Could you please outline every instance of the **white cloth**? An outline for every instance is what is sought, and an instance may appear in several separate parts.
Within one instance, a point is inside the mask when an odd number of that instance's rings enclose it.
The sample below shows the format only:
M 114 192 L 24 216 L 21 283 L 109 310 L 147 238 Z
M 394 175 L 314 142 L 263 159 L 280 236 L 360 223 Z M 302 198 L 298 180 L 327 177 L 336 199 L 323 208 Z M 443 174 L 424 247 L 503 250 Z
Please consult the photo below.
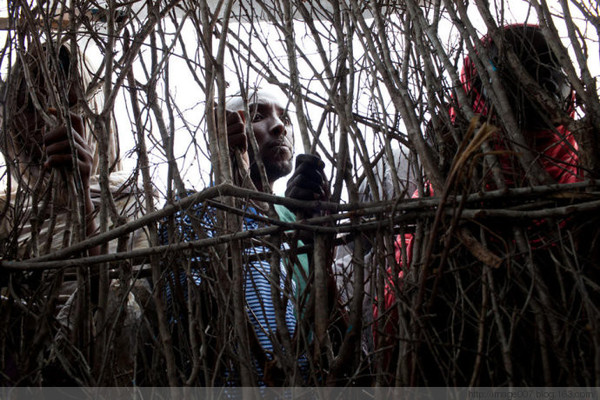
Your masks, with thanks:
M 248 105 L 257 104 L 264 104 L 266 103 L 273 104 L 289 112 L 292 112 L 291 108 L 292 106 L 289 100 L 281 91 L 278 87 L 272 85 L 264 88 L 249 89 L 248 94 Z M 233 96 L 226 101 L 226 109 L 230 111 L 243 111 L 245 108 L 245 102 L 243 97 L 239 93 L 238 95 Z
M 10 203 L 6 208 L 6 193 L 0 194 L 0 210 L 6 209 L 6 213 L 0 221 L 0 240 L 10 241 L 14 243 L 15 236 L 18 244 L 18 251 L 14 258 L 19 259 L 27 259 L 37 255 L 44 255 L 66 247 L 76 242 L 76 224 L 73 217 L 77 211 L 66 208 L 55 210 L 54 217 L 49 211 L 37 231 L 37 241 L 33 244 L 32 227 L 32 196 L 17 196 L 19 189 L 17 188 L 10 193 Z M 109 187 L 115 201 L 117 213 L 127 221 L 131 221 L 140 218 L 144 213 L 144 198 L 143 191 L 136 185 L 128 184 L 129 175 L 124 172 L 117 172 L 109 175 Z M 138 229 L 128 239 L 127 250 L 149 247 L 148 235 L 144 229 Z M 95 216 L 97 226 L 100 226 L 100 220 L 99 209 L 101 200 L 100 195 L 100 189 L 95 176 L 91 181 L 92 201 L 96 209 Z M 109 242 L 109 254 L 117 251 L 117 239 Z M 109 222 L 109 228 L 114 224 Z M 38 207 L 43 206 L 38 203 Z

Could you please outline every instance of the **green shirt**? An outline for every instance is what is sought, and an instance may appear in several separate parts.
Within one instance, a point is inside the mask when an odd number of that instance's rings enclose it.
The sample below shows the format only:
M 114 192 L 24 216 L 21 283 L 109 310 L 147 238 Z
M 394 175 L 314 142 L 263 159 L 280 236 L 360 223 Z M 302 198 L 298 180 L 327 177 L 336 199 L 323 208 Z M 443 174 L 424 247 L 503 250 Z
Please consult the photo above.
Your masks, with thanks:
M 298 259 L 296 263 L 294 259 L 289 261 L 293 262 L 292 269 L 292 278 L 296 286 L 296 292 L 298 299 L 302 299 L 304 293 L 307 285 L 307 279 L 309 275 L 309 261 L 308 254 L 304 253 L 300 253 L 291 256 Z M 296 215 L 283 205 L 275 204 L 274 207 L 281 221 L 286 222 L 296 222 Z M 298 248 L 304 246 L 303 240 L 298 240 L 297 245 Z

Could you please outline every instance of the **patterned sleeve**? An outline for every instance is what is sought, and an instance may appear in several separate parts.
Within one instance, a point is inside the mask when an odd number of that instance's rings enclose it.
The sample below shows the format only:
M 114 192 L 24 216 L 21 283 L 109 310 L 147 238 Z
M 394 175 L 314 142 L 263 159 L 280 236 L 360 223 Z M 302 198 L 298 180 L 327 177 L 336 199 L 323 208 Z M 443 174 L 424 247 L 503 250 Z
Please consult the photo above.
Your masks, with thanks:
M 159 245 L 165 245 L 195 241 L 205 237 L 214 237 L 215 210 L 201 203 L 197 203 L 184 210 L 177 211 L 171 218 L 167 218 L 160 222 L 158 231 Z M 192 251 L 189 260 L 173 257 L 164 259 L 163 266 L 165 281 L 165 297 L 168 313 L 172 323 L 180 319 L 180 313 L 177 305 L 188 301 L 188 272 L 192 282 L 199 286 L 202 281 L 203 264 L 206 260 L 205 252 L 200 249 Z M 187 197 L 195 192 L 187 192 Z

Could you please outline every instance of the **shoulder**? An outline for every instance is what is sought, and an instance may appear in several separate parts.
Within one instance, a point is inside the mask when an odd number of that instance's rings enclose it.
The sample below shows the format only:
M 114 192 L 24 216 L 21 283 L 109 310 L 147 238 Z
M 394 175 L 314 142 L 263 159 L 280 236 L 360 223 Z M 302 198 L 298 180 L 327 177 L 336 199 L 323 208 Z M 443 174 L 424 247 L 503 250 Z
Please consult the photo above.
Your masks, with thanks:
M 170 216 L 163 219 L 159 224 L 159 236 L 161 243 L 168 243 L 168 233 L 170 225 L 174 227 L 174 232 L 179 240 L 188 241 L 200 239 L 198 233 L 194 228 L 200 228 L 206 235 L 210 237 L 214 228 L 216 216 L 215 209 L 205 203 L 199 202 L 190 205 L 184 208 L 180 208 Z M 182 196 L 178 196 L 174 199 L 177 201 L 196 193 L 195 191 L 188 191 Z

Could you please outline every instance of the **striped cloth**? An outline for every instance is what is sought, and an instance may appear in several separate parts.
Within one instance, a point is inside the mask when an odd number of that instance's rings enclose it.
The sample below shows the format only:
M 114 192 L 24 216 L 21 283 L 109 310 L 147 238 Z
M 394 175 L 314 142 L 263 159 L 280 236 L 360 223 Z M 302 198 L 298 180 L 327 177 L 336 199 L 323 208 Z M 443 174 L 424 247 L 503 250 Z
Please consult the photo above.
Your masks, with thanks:
M 269 360 L 273 359 L 272 355 L 274 348 L 272 339 L 275 335 L 277 328 L 270 276 L 269 249 L 266 245 L 253 241 L 251 245 L 246 244 L 243 253 L 245 282 L 244 286 L 246 309 L 248 317 L 254 328 L 258 340 Z M 180 241 L 191 241 L 200 239 L 193 228 L 192 219 L 205 235 L 210 238 L 216 236 L 216 209 L 200 204 L 195 204 L 188 212 L 180 211 L 174 214 L 175 240 Z M 189 277 L 182 269 L 177 280 L 175 273 L 171 272 L 169 284 L 165 285 L 167 306 L 170 311 L 171 323 L 176 323 L 179 318 L 173 311 L 173 287 L 176 281 L 181 286 L 185 300 L 187 298 L 187 283 L 188 277 L 195 285 L 200 285 L 208 257 L 201 253 L 194 253 L 189 260 L 194 263 Z M 283 299 L 285 293 L 285 317 L 287 328 L 293 337 L 296 326 L 296 314 L 294 305 L 291 298 L 296 296 L 296 285 L 293 279 L 287 279 L 287 275 L 283 257 L 280 270 L 279 295 Z M 247 205 L 242 222 L 241 231 L 258 229 L 259 225 L 255 218 L 258 213 L 254 207 Z M 173 239 L 169 242 L 168 223 L 162 223 L 159 228 L 159 239 L 161 244 L 173 243 Z M 261 385 L 262 369 L 257 365 Z M 302 356 L 303 364 L 307 361 Z

